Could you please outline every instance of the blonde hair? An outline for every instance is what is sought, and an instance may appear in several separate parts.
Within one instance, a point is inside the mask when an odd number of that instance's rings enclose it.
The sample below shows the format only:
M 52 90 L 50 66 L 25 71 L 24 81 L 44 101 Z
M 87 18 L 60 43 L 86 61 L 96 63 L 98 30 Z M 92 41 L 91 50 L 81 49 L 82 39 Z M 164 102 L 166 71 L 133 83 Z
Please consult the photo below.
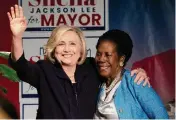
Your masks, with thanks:
M 69 31 L 73 31 L 79 36 L 81 45 L 81 56 L 79 60 L 78 58 L 78 63 L 76 64 L 80 64 L 84 63 L 85 60 L 87 55 L 86 46 L 85 38 L 84 37 L 83 33 L 79 28 L 66 25 L 62 25 L 64 26 L 59 26 L 54 29 L 51 34 L 51 35 L 48 40 L 46 45 L 45 46 L 46 58 L 52 62 L 53 63 L 55 62 L 54 51 L 57 45 L 60 40 L 61 36 L 66 32 Z M 55 39 L 58 38 L 60 39 Z

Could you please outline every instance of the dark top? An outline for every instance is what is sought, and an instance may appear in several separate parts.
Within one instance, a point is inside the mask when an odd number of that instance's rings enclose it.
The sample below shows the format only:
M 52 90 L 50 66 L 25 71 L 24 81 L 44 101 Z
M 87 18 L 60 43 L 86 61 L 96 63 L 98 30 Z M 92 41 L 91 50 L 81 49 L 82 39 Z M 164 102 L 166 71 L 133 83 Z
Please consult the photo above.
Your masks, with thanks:
M 73 119 L 71 118 L 78 119 L 78 118 L 85 119 L 89 119 L 93 118 L 96 108 L 97 99 L 98 95 L 100 82 L 98 74 L 96 70 L 95 64 L 93 58 L 87 58 L 86 62 L 85 63 L 81 65 L 77 65 L 75 73 L 75 76 L 76 84 L 73 85 L 59 63 L 57 62 L 54 64 L 52 63 L 48 60 L 39 60 L 37 63 L 33 64 L 29 62 L 25 59 L 24 54 L 19 58 L 19 60 L 15 62 L 12 61 L 11 57 L 9 57 L 9 63 L 17 72 L 19 78 L 24 81 L 35 87 L 37 89 L 39 96 L 39 107 L 37 113 L 37 118 L 44 119 L 42 118 L 53 119 Z

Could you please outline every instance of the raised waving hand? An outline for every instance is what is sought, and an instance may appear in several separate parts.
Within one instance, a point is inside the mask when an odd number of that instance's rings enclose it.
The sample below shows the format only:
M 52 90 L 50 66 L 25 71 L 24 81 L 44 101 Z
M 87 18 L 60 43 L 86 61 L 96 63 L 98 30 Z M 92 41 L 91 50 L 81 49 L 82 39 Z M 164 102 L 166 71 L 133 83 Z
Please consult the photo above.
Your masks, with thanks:
M 16 61 L 20 58 L 23 53 L 22 38 L 23 34 L 27 27 L 27 22 L 23 14 L 23 10 L 21 6 L 16 5 L 10 8 L 10 12 L 7 12 L 7 13 L 9 20 L 10 24 L 10 28 L 12 32 L 12 43 L 11 50 L 12 56 L 11 56 L 14 61 Z
M 27 25 L 27 22 L 23 14 L 23 10 L 21 6 L 15 5 L 15 6 L 10 8 L 10 12 L 7 13 L 10 23 L 10 27 L 13 35 L 15 37 L 22 37 L 23 34 L 26 29 Z

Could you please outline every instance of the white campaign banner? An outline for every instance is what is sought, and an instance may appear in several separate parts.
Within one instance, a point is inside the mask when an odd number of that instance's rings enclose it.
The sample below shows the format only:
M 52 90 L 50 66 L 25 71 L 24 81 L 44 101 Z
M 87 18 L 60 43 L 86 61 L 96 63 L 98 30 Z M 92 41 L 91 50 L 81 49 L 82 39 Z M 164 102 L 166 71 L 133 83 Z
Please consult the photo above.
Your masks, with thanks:
M 56 26 L 65 25 L 69 25 L 81 28 L 83 30 L 94 34 L 94 36 L 98 36 L 102 31 L 106 31 L 108 29 L 107 10 L 107 0 L 20 0 L 20 5 L 23 7 L 24 13 L 27 19 L 28 27 L 26 31 L 26 32 L 39 31 L 52 31 Z
M 38 104 L 22 104 L 22 113 L 23 113 L 21 117 L 21 119 L 36 119 L 38 107 Z

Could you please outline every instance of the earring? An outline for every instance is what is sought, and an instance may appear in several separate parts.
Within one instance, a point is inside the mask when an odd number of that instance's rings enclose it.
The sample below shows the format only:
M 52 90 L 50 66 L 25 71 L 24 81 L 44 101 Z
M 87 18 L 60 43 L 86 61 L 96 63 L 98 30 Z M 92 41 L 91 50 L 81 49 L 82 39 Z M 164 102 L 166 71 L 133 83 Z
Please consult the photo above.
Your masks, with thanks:
M 121 62 L 119 64 L 122 68 L 124 64 L 125 63 Z

